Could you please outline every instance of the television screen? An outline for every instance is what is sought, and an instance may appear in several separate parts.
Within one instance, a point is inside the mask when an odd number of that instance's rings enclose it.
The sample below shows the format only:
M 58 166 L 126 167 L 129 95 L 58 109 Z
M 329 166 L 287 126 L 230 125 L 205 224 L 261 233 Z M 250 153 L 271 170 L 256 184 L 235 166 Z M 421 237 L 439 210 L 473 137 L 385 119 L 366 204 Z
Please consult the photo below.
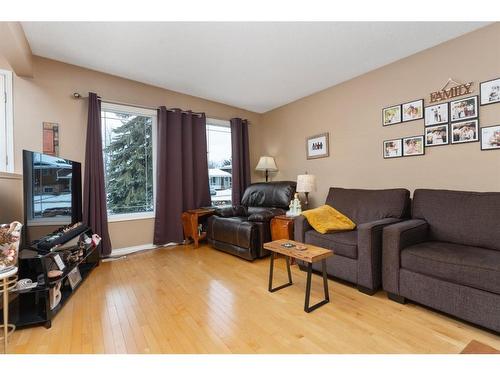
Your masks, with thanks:
M 23 150 L 23 173 L 25 220 L 25 233 L 28 237 L 26 241 L 30 243 L 61 226 L 75 223 L 82 220 L 81 185 L 81 164 L 64 158 Z

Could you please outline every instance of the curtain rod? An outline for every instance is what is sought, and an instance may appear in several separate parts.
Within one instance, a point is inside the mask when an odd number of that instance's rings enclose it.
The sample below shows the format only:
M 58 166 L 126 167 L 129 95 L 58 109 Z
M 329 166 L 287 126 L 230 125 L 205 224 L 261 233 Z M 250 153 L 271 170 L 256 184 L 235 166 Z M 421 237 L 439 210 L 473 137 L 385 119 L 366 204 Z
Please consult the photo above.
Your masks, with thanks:
M 154 110 L 160 109 L 158 108 L 160 107 L 153 107 L 147 106 L 128 103 L 118 101 L 114 100 L 103 99 L 103 98 L 98 96 L 98 99 L 107 103 L 122 105 L 147 109 Z M 74 99 L 86 99 L 89 97 L 85 97 L 78 93 L 79 92 L 74 92 L 72 95 Z M 203 113 L 188 111 L 182 111 L 181 109 L 181 113 L 190 113 L 200 117 L 204 114 Z M 212 117 L 208 117 L 210 118 L 224 121 L 228 121 L 230 120 Z M 176 110 L 177 109 L 168 109 L 166 110 L 172 112 Z

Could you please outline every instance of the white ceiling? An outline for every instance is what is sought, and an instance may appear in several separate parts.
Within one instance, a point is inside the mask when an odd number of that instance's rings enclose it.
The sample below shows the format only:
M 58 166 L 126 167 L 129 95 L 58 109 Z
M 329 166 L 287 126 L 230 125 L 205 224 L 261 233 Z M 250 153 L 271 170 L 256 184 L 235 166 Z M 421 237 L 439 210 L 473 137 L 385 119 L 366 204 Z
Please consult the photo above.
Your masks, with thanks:
M 325 22 L 321 23 L 299 22 L 270 23 L 256 22 L 227 23 L 215 22 L 147 22 L 22 22 L 23 27 L 34 54 L 219 102 L 262 113 L 316 92 L 483 26 L 488 23 L 474 22 Z

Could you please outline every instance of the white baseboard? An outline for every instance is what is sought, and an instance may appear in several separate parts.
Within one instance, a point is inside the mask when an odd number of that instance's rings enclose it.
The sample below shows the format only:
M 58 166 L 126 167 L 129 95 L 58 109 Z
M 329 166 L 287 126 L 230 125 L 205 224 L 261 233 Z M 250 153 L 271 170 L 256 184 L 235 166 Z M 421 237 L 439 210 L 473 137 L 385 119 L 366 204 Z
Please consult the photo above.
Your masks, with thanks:
M 175 243 L 170 243 L 165 245 L 159 246 L 158 246 L 151 243 L 149 244 L 145 244 L 134 246 L 116 249 L 113 249 L 110 255 L 110 257 L 118 257 L 146 250 L 156 249 L 156 248 L 160 247 L 175 246 L 179 244 Z
M 117 257 L 131 254 L 136 252 L 153 249 L 157 248 L 157 246 L 151 243 L 149 244 L 145 244 L 134 246 L 116 249 L 113 249 L 110 255 L 112 257 Z

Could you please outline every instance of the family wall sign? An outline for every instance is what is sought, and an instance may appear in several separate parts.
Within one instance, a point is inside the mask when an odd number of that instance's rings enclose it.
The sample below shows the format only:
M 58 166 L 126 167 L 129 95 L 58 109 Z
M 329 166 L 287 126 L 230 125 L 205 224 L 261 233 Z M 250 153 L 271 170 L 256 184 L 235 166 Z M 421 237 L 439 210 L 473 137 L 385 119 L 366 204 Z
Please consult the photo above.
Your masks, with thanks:
M 473 92 L 473 87 L 472 89 L 473 82 L 469 82 L 464 84 L 455 81 L 450 78 L 445 85 L 441 90 L 430 93 L 430 103 L 438 102 L 456 97 L 465 95 L 469 94 Z

